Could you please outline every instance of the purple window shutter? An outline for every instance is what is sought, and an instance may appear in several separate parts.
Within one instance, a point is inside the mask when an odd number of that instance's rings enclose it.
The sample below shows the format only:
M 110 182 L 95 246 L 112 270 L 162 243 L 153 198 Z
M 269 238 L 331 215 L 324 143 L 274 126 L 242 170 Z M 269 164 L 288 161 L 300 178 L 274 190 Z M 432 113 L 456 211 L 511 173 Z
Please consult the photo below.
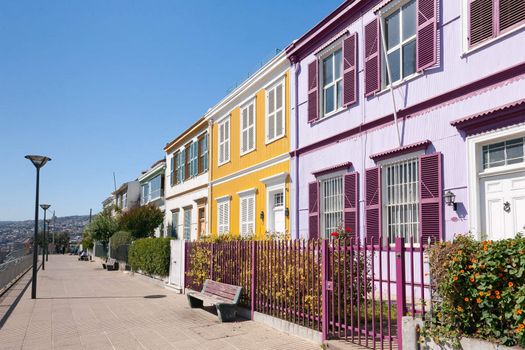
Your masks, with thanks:
M 359 223 L 358 219 L 359 211 L 359 202 L 358 181 L 359 177 L 357 172 L 353 172 L 345 175 L 344 178 L 344 218 L 345 230 L 350 229 L 353 236 L 359 236 Z
M 377 17 L 365 26 L 365 68 L 364 66 L 365 73 L 365 96 L 369 96 L 380 90 L 380 64 L 379 27 L 379 20 Z
M 315 239 L 319 238 L 319 183 L 317 181 L 309 183 L 309 239 Z
M 348 106 L 356 102 L 357 96 L 357 73 L 356 75 L 357 67 L 357 33 L 354 33 L 343 40 L 342 49 L 343 47 L 343 105 Z
M 417 0 L 417 31 L 416 42 L 417 48 L 416 53 L 417 71 L 421 71 L 436 64 L 437 58 L 437 27 L 436 18 L 437 14 L 436 5 L 436 0 Z
M 380 167 L 375 167 L 366 170 L 365 175 L 365 212 L 366 238 L 374 238 L 375 242 L 380 243 L 379 240 L 381 231 L 381 184 Z
M 421 155 L 419 158 L 419 175 L 420 179 L 419 190 L 419 197 L 420 203 L 419 210 L 420 214 L 421 236 L 421 243 L 427 244 L 429 237 L 433 243 L 442 239 L 443 224 L 442 175 L 442 155 L 440 152 L 427 155 Z
M 312 122 L 318 119 L 318 61 L 316 60 L 308 65 L 308 122 Z
M 494 6 L 495 0 L 468 0 L 468 36 L 469 46 L 474 46 L 493 37 L 495 32 L 494 23 L 495 11 Z

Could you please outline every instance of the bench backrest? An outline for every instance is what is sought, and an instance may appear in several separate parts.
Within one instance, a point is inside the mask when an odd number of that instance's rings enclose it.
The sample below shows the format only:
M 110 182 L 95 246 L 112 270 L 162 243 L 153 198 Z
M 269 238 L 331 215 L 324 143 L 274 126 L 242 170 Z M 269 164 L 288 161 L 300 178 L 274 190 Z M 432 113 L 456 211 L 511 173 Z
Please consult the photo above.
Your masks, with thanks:
M 106 262 L 107 265 L 114 265 L 116 262 L 116 260 L 112 258 L 108 258 Z
M 241 286 L 238 286 L 219 282 L 207 279 L 203 286 L 202 293 L 217 296 L 226 300 L 232 303 L 237 304 L 239 300 L 242 288 Z

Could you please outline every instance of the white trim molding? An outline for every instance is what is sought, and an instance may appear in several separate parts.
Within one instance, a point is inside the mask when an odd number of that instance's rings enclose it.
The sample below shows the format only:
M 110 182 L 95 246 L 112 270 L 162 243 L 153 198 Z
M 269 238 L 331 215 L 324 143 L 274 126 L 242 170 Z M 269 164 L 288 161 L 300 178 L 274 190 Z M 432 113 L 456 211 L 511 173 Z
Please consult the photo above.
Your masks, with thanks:
M 469 224 L 470 231 L 479 239 L 483 239 L 481 229 L 482 229 L 481 218 L 481 201 L 480 178 L 492 175 L 500 175 L 514 172 L 519 170 L 523 171 L 525 168 L 525 163 L 494 168 L 483 171 L 482 158 L 481 152 L 483 145 L 517 137 L 525 137 L 525 124 L 520 124 L 494 131 L 487 132 L 482 134 L 470 136 L 466 138 L 467 150 L 467 175 L 469 206 L 470 207 Z

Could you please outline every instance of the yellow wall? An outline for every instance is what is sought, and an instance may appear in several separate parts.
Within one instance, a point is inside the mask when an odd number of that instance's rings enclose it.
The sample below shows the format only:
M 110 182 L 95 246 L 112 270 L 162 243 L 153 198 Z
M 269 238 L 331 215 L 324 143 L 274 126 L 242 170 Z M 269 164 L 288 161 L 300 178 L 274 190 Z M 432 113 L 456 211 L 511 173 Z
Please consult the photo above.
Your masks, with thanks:
M 229 195 L 231 196 L 230 205 L 230 232 L 237 235 L 240 231 L 240 202 L 238 192 L 249 189 L 256 188 L 255 199 L 255 233 L 258 238 L 263 238 L 266 230 L 266 223 L 268 216 L 266 205 L 266 185 L 259 180 L 261 179 L 284 172 L 289 172 L 289 162 L 285 161 L 264 169 L 260 170 L 212 187 L 212 200 L 210 201 L 212 226 L 209 228 L 214 236 L 217 232 L 217 201 L 214 199 Z M 289 208 L 290 199 L 289 184 L 288 178 L 285 184 L 285 208 Z M 289 233 L 289 217 L 285 217 L 285 231 Z M 261 211 L 264 211 L 265 218 L 262 222 L 259 216 Z
M 217 203 L 216 199 L 227 195 L 231 196 L 230 209 L 230 232 L 237 235 L 240 231 L 239 200 L 238 192 L 253 188 L 257 189 L 256 195 L 255 222 L 256 234 L 259 238 L 263 237 L 266 230 L 266 223 L 268 216 L 266 212 L 266 186 L 259 180 L 284 172 L 289 173 L 289 161 L 281 162 L 245 175 L 241 175 L 245 169 L 290 152 L 290 91 L 289 70 L 284 74 L 285 84 L 285 136 L 267 145 L 266 140 L 266 93 L 265 89 L 259 89 L 255 95 L 256 111 L 256 147 L 254 151 L 241 156 L 240 151 L 240 106 L 236 106 L 230 113 L 230 161 L 218 167 L 218 123 L 214 122 L 212 128 L 212 145 L 211 150 L 212 154 L 211 175 L 212 181 L 231 175 L 237 175 L 238 177 L 218 185 L 212 184 L 209 202 L 211 208 L 210 229 L 212 234 L 217 234 Z M 289 180 L 287 179 L 285 186 L 285 208 L 289 208 L 290 199 L 289 192 Z M 285 223 L 286 231 L 289 232 L 289 218 L 285 216 Z M 260 220 L 259 215 L 262 210 L 265 214 L 264 222 Z
M 240 154 L 240 105 L 233 109 L 230 115 L 230 162 L 219 166 L 217 161 L 218 157 L 218 125 L 215 121 L 213 125 L 213 141 L 212 150 L 213 154 L 212 175 L 212 180 L 218 179 L 264 161 L 278 156 L 284 153 L 289 153 L 290 149 L 289 136 L 290 122 L 290 95 L 289 72 L 286 72 L 285 77 L 285 136 L 267 145 L 266 146 L 265 99 L 265 89 L 260 89 L 256 94 L 256 150 L 242 156 Z

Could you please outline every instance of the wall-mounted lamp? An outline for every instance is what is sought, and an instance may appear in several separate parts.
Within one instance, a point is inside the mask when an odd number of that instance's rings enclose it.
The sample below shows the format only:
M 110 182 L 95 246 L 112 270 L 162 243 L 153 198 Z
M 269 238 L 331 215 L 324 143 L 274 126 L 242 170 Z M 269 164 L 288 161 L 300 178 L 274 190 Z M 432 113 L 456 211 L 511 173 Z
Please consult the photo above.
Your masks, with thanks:
M 264 221 L 264 211 L 261 211 L 259 216 L 261 221 Z
M 456 204 L 455 199 L 456 195 L 454 193 L 449 190 L 449 191 L 446 192 L 444 196 L 445 202 L 447 205 L 448 206 L 453 206 L 453 210 L 456 211 L 457 211 L 457 202 Z
M 285 216 L 288 217 L 289 217 L 289 208 L 287 208 L 289 207 L 285 208 Z

